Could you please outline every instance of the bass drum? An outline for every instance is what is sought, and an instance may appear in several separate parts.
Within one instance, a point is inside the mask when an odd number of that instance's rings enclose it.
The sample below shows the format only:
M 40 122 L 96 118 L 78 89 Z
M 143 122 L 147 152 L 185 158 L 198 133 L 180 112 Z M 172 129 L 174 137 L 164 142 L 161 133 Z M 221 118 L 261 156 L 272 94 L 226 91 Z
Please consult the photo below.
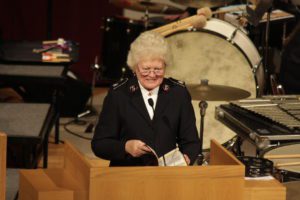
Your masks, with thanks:
M 283 165 L 281 167 L 277 167 L 275 171 L 275 177 L 277 177 L 283 182 L 296 181 L 300 181 L 300 167 L 299 163 L 300 159 L 297 155 L 299 155 L 300 151 L 300 143 L 287 143 L 289 144 L 285 144 L 267 149 L 266 151 L 262 152 L 262 157 L 266 158 L 272 161 L 273 161 L 274 165 L 275 166 L 279 164 Z M 287 155 L 294 155 L 293 154 L 297 157 L 293 158 L 283 158 Z M 288 165 L 288 163 L 297 163 L 294 165 Z
M 182 31 L 173 33 L 167 37 L 173 57 L 173 63 L 166 70 L 166 75 L 183 81 L 187 84 L 200 84 L 200 79 L 208 79 L 210 84 L 216 84 L 237 87 L 249 91 L 252 97 L 261 96 L 264 86 L 264 81 L 263 70 L 261 62 L 261 58 L 256 48 L 246 34 L 227 22 L 216 19 L 210 19 L 203 29 L 195 31 Z M 205 118 L 203 148 L 207 150 L 210 146 L 210 140 L 214 139 L 223 144 L 235 136 L 235 133 L 216 120 L 214 119 L 215 107 L 227 102 L 208 101 L 208 106 Z M 200 113 L 198 105 L 199 101 L 192 101 L 196 117 L 198 132 L 200 123 Z M 230 42 L 228 38 L 232 39 Z

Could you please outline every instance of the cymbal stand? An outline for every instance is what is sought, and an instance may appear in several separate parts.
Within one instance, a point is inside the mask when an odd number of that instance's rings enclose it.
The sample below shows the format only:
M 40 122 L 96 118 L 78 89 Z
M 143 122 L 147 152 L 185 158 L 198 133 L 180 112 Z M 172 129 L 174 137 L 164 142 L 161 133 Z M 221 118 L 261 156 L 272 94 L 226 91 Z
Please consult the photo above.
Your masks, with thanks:
M 206 110 L 208 106 L 207 102 L 205 100 L 201 100 L 199 103 L 200 113 L 200 133 L 199 137 L 200 141 L 200 154 L 198 156 L 197 163 L 198 165 L 202 165 L 204 159 L 203 150 L 203 140 L 204 124 L 204 120 L 206 112 Z
M 148 30 L 149 24 L 149 18 L 150 20 L 149 13 L 149 6 L 153 5 L 153 3 L 149 0 L 143 0 L 145 1 L 140 1 L 140 4 L 144 6 L 145 6 L 145 13 L 143 18 L 144 22 L 144 26 L 145 30 Z
M 149 24 L 149 13 L 148 6 L 146 6 L 145 15 L 144 21 L 145 20 L 144 22 L 145 30 L 148 30 Z

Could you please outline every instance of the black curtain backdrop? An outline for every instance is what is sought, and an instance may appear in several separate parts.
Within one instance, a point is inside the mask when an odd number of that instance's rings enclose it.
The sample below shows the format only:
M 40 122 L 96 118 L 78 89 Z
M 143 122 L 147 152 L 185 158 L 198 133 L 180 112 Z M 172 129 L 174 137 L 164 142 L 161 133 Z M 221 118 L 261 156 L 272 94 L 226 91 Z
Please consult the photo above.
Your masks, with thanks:
M 47 28 L 47 22 L 51 20 L 51 39 L 56 39 L 61 37 L 67 40 L 71 40 L 79 43 L 79 61 L 71 66 L 71 70 L 83 80 L 90 83 L 91 82 L 92 72 L 89 66 L 94 63 L 95 55 L 99 56 L 101 63 L 101 50 L 103 35 L 103 31 L 101 27 L 103 24 L 103 18 L 122 14 L 121 9 L 115 7 L 106 0 L 0 0 L 0 39 L 3 40 L 24 41 L 47 40 L 47 35 L 49 28 Z M 49 20 L 47 11 L 52 11 L 49 15 L 53 17 Z M 52 8 L 48 9 L 49 1 L 51 1 Z

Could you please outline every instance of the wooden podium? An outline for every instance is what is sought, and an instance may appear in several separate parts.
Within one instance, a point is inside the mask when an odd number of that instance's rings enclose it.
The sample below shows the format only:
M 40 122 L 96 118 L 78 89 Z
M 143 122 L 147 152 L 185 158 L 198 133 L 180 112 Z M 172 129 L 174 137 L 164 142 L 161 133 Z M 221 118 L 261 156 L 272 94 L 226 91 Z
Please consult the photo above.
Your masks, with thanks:
M 6 162 L 7 144 L 7 137 L 5 133 L 0 132 L 0 199 L 5 199 L 6 197 Z
M 146 200 L 161 199 L 194 199 L 217 200 L 224 199 L 239 200 L 243 198 L 244 176 L 244 167 L 240 162 L 225 151 L 221 146 L 212 141 L 212 166 L 175 167 L 119 167 L 103 168 L 95 171 L 91 174 L 90 197 L 91 200 L 102 199 L 108 199 L 115 200 L 120 199 L 127 200 L 142 199 Z
M 97 200 L 101 199 L 118 200 L 123 200 L 172 199 L 181 200 L 179 199 L 216 200 L 238 200 L 245 199 L 249 200 L 264 199 L 267 193 L 255 195 L 258 189 L 263 192 L 263 187 L 257 186 L 253 187 L 248 185 L 244 178 L 245 169 L 243 164 L 225 149 L 215 141 L 211 142 L 211 158 L 209 166 L 171 167 L 118 167 L 96 166 L 81 155 L 70 143 L 66 142 L 65 147 L 65 165 L 63 169 L 20 170 L 20 185 L 19 200 L 46 200 L 55 199 L 70 200 L 74 199 L 87 200 Z M 274 184 L 270 183 L 273 187 L 268 189 L 274 189 L 281 192 L 277 193 L 280 200 L 285 199 L 285 189 L 280 183 Z

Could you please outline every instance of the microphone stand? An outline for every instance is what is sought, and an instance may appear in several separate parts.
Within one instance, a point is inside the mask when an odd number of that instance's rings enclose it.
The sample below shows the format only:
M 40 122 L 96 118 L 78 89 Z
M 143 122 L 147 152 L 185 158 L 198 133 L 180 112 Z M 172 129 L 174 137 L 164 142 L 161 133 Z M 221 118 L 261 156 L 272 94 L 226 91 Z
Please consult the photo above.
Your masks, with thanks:
M 98 63 L 98 56 L 96 56 L 95 59 L 95 63 L 91 67 L 93 71 L 92 81 L 91 90 L 91 95 L 90 100 L 87 106 L 87 109 L 83 112 L 77 115 L 76 121 L 78 119 L 88 115 L 93 115 L 93 116 L 98 114 L 96 110 L 94 109 L 93 104 L 94 92 L 95 88 L 96 78 L 101 75 L 101 68 L 99 64 Z M 87 127 L 85 131 L 85 133 L 91 133 L 93 132 L 94 124 L 93 122 L 90 122 Z
M 201 100 L 198 105 L 199 105 L 200 111 L 200 131 L 199 135 L 200 143 L 200 153 L 198 154 L 197 163 L 198 165 L 202 165 L 204 160 L 203 149 L 203 142 L 204 126 L 204 122 L 207 106 L 208 108 L 208 104 L 205 100 Z M 203 79 L 202 81 L 201 79 L 201 84 L 206 86 L 208 85 L 208 81 L 207 79 Z
M 201 100 L 199 103 L 200 113 L 200 133 L 199 137 L 200 141 L 200 154 L 198 156 L 197 163 L 198 165 L 202 165 L 204 159 L 203 150 L 203 140 L 204 124 L 204 120 L 206 112 L 206 110 L 208 106 L 207 102 L 205 100 Z

